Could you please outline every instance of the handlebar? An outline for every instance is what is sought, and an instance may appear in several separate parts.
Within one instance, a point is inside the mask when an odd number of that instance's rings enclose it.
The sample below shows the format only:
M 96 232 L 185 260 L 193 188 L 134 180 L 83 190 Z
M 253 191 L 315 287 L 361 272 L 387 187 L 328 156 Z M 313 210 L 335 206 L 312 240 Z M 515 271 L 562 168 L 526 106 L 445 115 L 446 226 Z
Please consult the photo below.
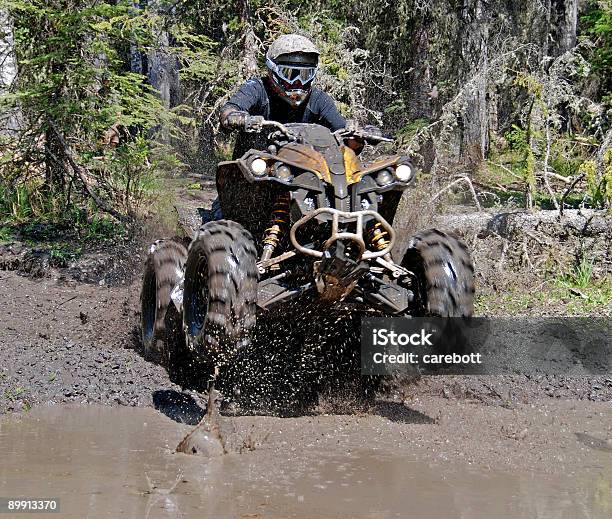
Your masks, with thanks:
M 391 137 L 385 136 L 379 133 L 373 133 L 364 128 L 358 127 L 356 128 L 342 128 L 333 133 L 335 137 L 341 139 L 354 138 L 365 141 L 370 144 L 378 144 L 384 142 L 394 142 L 395 139 Z
M 293 132 L 283 124 L 276 121 L 269 120 L 265 120 L 262 116 L 247 116 L 245 123 L 245 131 L 252 133 L 258 133 L 265 128 L 273 128 L 290 138 L 294 138 Z
M 341 143 L 344 139 L 353 138 L 359 139 L 371 144 L 378 144 L 384 142 L 394 142 L 393 138 L 380 134 L 378 129 L 376 133 L 368 131 L 367 127 L 360 127 L 354 124 L 351 124 L 346 127 L 333 132 L 334 137 Z M 292 130 L 283 124 L 276 121 L 267 120 L 260 116 L 248 116 L 245 121 L 245 131 L 252 133 L 258 133 L 267 128 L 273 129 L 285 136 L 291 140 L 296 140 L 296 135 Z

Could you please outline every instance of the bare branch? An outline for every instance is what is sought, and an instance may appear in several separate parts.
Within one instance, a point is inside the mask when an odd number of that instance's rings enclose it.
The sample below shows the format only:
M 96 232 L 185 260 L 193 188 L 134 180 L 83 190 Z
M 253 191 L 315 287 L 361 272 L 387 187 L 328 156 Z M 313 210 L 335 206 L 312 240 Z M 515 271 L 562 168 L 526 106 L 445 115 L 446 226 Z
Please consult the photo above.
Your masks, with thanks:
M 461 176 L 450 183 L 445 187 L 433 196 L 430 201 L 433 202 L 439 198 L 443 193 L 451 189 L 455 185 L 459 183 L 464 182 L 468 184 L 471 193 L 478 211 L 478 212 L 482 212 L 482 208 L 473 185 L 472 181 L 466 176 Z
M 86 177 L 86 170 L 75 161 L 72 151 L 66 142 L 64 138 L 53 121 L 49 120 L 49 126 L 53 131 L 62 147 L 62 150 L 68 162 L 73 170 L 79 177 L 86 191 L 95 203 L 102 211 L 107 213 L 121 221 L 130 221 L 130 219 L 109 206 L 105 201 L 98 197 L 89 184 Z

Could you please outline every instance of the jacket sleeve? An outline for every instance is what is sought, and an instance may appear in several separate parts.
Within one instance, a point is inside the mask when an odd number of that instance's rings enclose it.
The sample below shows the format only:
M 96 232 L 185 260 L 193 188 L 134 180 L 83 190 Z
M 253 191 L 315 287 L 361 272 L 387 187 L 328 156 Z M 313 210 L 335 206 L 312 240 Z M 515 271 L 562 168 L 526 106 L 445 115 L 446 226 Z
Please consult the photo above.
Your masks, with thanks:
M 340 113 L 337 108 L 335 103 L 327 93 L 319 90 L 317 93 L 318 97 L 316 105 L 317 114 L 322 124 L 328 127 L 333 131 L 346 127 L 346 120 Z
M 262 115 L 258 113 L 261 108 L 262 101 L 263 87 L 260 80 L 256 79 L 250 79 L 243 84 L 231 97 L 223 107 L 221 112 L 225 112 L 227 108 L 233 108 L 238 111 L 248 112 L 251 115 Z

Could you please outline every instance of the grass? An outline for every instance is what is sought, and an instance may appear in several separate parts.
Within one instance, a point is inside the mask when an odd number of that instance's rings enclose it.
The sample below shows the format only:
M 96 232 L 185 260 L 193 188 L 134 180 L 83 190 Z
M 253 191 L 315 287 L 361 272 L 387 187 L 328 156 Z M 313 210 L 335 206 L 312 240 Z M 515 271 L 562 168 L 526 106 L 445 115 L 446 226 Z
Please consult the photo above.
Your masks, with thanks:
M 14 389 L 9 389 L 5 390 L 2 396 L 12 404 L 14 404 L 19 401 L 21 401 L 21 411 L 26 412 L 30 411 L 32 407 L 31 403 L 24 399 L 24 397 L 28 390 L 22 387 L 17 387 Z
M 125 238 L 128 233 L 128 227 L 105 216 L 95 215 L 87 219 L 81 212 L 67 214 L 65 221 L 50 222 L 38 219 L 20 223 L 7 223 L 0 225 L 0 243 L 15 241 L 20 242 L 29 248 L 49 253 L 51 266 L 61 268 L 68 267 L 70 263 L 79 258 L 87 247 L 104 243 L 112 243 Z
M 50 262 L 52 266 L 57 267 L 63 268 L 68 266 L 70 262 L 75 260 L 81 256 L 82 252 L 82 247 L 78 247 L 62 246 L 64 247 L 54 248 L 50 249 Z
M 94 216 L 82 225 L 79 230 L 85 241 L 107 241 L 126 236 L 125 235 L 127 230 L 124 224 L 111 220 L 110 218 Z
M 588 267 L 570 282 L 566 279 L 553 279 L 544 281 L 538 286 L 513 287 L 506 290 L 492 291 L 485 289 L 477 294 L 475 305 L 476 315 L 503 315 L 508 316 L 530 314 L 580 316 L 588 315 L 605 316 L 612 316 L 612 276 L 595 281 L 588 272 Z
M 9 389 L 5 390 L 4 395 L 6 399 L 12 402 L 14 402 L 27 392 L 27 389 L 26 389 L 22 387 L 18 387 L 12 390 Z
M 4 242 L 8 242 L 12 240 L 14 238 L 15 234 L 14 230 L 12 227 L 8 226 L 0 226 L 0 243 Z
M 509 207 L 524 208 L 526 204 L 526 188 L 520 165 L 522 159 L 519 153 L 508 149 L 502 154 L 494 156 L 485 162 L 474 174 L 474 180 L 482 185 L 487 193 L 481 201 L 484 207 Z M 554 209 L 555 205 L 552 199 L 541 185 L 539 189 L 534 195 L 534 205 L 541 209 Z M 584 194 L 575 189 L 564 201 L 564 205 L 569 208 L 578 208 L 584 201 Z M 564 189 L 557 189 L 557 198 L 559 201 Z M 561 174 L 566 175 L 565 170 Z
M 589 260 L 585 257 L 581 259 L 580 264 L 577 264 L 572 272 L 560 278 L 559 283 L 569 288 L 579 288 L 584 289 L 588 288 L 591 283 L 593 276 L 594 264 L 594 260 Z

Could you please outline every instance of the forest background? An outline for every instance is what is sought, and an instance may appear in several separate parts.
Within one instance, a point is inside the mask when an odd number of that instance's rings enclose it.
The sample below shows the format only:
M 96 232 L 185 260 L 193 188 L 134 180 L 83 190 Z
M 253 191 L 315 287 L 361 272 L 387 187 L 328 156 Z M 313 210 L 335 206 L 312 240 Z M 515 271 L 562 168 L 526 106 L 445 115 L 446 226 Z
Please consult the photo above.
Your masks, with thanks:
M 127 224 L 150 212 L 164 195 L 164 178 L 190 172 L 208 175 L 231 148 L 231 138 L 218 131 L 217 109 L 245 79 L 262 72 L 265 49 L 280 33 L 299 32 L 312 38 L 322 50 L 319 86 L 329 92 L 347 117 L 375 124 L 397 137 L 396 150 L 413 155 L 423 172 L 422 179 L 433 193 L 453 184 L 449 193 L 474 187 L 477 206 L 537 209 L 590 208 L 610 209 L 612 194 L 612 0 L 451 0 L 335 0 L 303 2 L 280 0 L 273 4 L 259 0 L 132 1 L 34 0 L 0 0 L 0 221 L 7 225 L 44 222 L 86 229 Z

